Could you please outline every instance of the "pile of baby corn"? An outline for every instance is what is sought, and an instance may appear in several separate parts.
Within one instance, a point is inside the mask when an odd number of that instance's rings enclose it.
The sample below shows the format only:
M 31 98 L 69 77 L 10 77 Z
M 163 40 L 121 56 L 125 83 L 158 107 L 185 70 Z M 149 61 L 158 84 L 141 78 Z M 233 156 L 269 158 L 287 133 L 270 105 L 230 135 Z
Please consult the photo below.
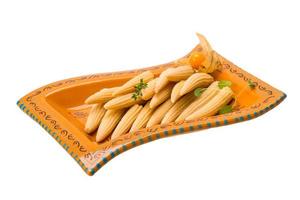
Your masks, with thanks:
M 232 99 L 234 94 L 230 87 L 219 87 L 219 82 L 214 80 L 210 73 L 216 70 L 216 56 L 215 52 L 211 50 L 209 45 L 203 36 L 198 35 L 203 46 L 202 50 L 205 55 L 200 55 L 201 59 L 201 67 L 195 66 L 193 62 L 173 68 L 169 68 L 164 71 L 157 77 L 150 71 L 146 71 L 134 77 L 119 87 L 105 88 L 88 97 L 85 102 L 87 104 L 93 104 L 86 122 L 85 130 L 89 135 L 97 130 L 96 141 L 101 142 L 108 138 L 114 139 L 129 132 L 134 132 L 140 129 L 160 124 L 167 124 L 173 122 L 198 119 L 204 117 L 216 115 L 221 108 L 229 103 Z M 146 85 L 141 91 L 141 95 L 134 98 L 133 99 L 137 85 L 142 82 Z M 198 88 L 204 88 L 200 96 L 194 95 L 194 90 Z M 210 62 L 206 61 L 211 58 Z

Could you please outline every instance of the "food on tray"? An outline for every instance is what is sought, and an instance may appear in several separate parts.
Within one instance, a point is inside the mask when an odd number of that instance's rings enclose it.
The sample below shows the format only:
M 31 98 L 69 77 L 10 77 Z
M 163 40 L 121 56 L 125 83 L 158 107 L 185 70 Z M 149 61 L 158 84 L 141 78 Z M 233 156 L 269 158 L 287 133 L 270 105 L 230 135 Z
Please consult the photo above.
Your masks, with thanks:
M 141 101 L 143 100 L 139 98 L 137 99 L 132 98 L 134 94 L 135 93 L 130 93 L 120 96 L 116 97 L 104 104 L 104 108 L 109 110 L 112 109 L 116 109 L 127 108 L 135 104 L 143 102 Z
M 190 104 L 180 115 L 176 120 L 177 122 L 185 119 L 194 112 L 205 105 L 206 104 L 218 93 L 220 89 L 218 86 L 219 81 L 215 81 L 202 93 L 200 97 Z
M 131 79 L 121 86 L 114 91 L 113 96 L 116 96 L 122 94 L 126 94 L 135 90 L 135 86 L 142 80 L 146 83 L 153 79 L 154 77 L 153 73 L 149 71 L 146 71 Z
M 157 124 L 161 124 L 160 123 L 165 115 L 173 105 L 170 99 L 169 99 L 166 101 L 157 108 L 155 109 L 153 114 L 150 118 L 146 126 L 146 127 L 150 127 Z
M 85 132 L 90 133 L 94 132 L 98 128 L 101 121 L 104 115 L 106 110 L 104 108 L 102 104 L 94 104 L 91 109 L 85 125 Z
M 112 88 L 104 88 L 87 98 L 84 103 L 93 104 L 86 123 L 85 130 L 88 134 L 97 130 L 96 141 L 101 142 L 110 137 L 114 139 L 129 132 L 133 132 L 143 128 L 150 127 L 156 125 L 188 120 L 193 120 L 218 114 L 223 114 L 232 111 L 231 101 L 233 98 L 234 94 L 230 87 L 232 82 L 226 80 L 218 81 L 214 80 L 212 72 L 216 71 L 220 64 L 217 55 L 212 49 L 207 41 L 203 36 L 199 34 L 201 49 L 194 52 L 186 58 L 179 62 L 178 66 L 167 68 L 158 75 L 155 76 L 152 71 L 145 71 L 135 76 L 123 84 Z
M 213 77 L 208 74 L 204 73 L 195 73 L 189 77 L 184 83 L 183 87 L 181 88 L 180 93 L 181 96 L 190 92 L 199 87 L 206 87 L 212 83 L 214 79 L 213 78 Z
M 173 68 L 169 68 L 167 69 L 161 73 L 157 80 L 155 87 L 155 93 L 157 93 L 161 91 L 169 82 L 169 81 L 166 76 L 168 73 L 173 72 L 171 71 L 175 69 Z
M 147 122 L 148 122 L 151 117 L 154 110 L 150 108 L 150 102 L 147 102 L 144 106 L 134 122 L 131 127 L 130 132 L 136 131 L 142 128 L 146 127 Z
M 170 97 L 172 90 L 174 85 L 171 83 L 169 84 L 160 91 L 154 95 L 150 101 L 150 108 L 153 109 L 162 103 Z
M 170 71 L 165 75 L 168 81 L 172 81 L 176 82 L 187 79 L 189 77 L 194 73 L 194 69 L 190 66 L 188 65 L 184 65 L 186 66 L 180 66 Z
M 86 99 L 85 102 L 87 104 L 93 104 L 105 102 L 112 99 L 113 97 L 113 92 L 115 92 L 118 87 L 113 87 L 115 88 L 105 88 L 101 90 L 98 92 L 97 92 Z
M 139 113 L 143 107 L 143 106 L 136 104 L 130 108 L 125 114 L 120 121 L 112 134 L 111 138 L 113 139 L 121 135 L 126 133 L 129 130 L 136 119 Z
M 173 87 L 171 94 L 171 99 L 172 103 L 174 103 L 183 95 L 180 95 L 181 88 L 184 86 L 184 82 L 186 81 L 183 80 L 179 82 Z
M 141 93 L 141 95 L 142 93 L 141 98 L 146 101 L 152 98 L 155 93 L 155 91 L 154 91 L 157 79 L 158 78 L 154 79 L 148 82 L 146 88 L 142 89 Z
M 125 113 L 125 109 L 118 109 L 116 110 L 107 110 L 99 126 L 96 137 L 96 141 L 99 142 L 103 140 L 108 136 L 110 135 L 121 119 L 124 113 Z
M 224 87 L 219 91 L 217 95 L 212 98 L 208 103 L 203 106 L 186 118 L 186 120 L 191 120 L 203 117 L 206 117 L 211 116 L 217 114 L 217 113 L 223 106 L 227 105 L 232 98 L 233 96 L 233 91 L 228 87 Z
M 176 119 L 187 107 L 189 105 L 197 98 L 193 93 L 188 93 L 190 94 L 187 94 L 174 103 L 172 102 L 173 103 L 171 108 L 168 111 L 163 118 L 161 123 L 164 124 L 172 122 L 174 122 Z

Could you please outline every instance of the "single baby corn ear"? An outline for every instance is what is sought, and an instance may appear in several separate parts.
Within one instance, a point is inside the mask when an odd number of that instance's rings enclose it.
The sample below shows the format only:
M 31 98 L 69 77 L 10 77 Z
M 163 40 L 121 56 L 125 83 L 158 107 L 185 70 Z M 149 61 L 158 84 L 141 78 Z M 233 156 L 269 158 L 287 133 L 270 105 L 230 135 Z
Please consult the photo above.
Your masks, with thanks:
M 150 108 L 153 109 L 162 103 L 169 98 L 170 98 L 171 92 L 172 92 L 173 84 L 169 84 L 158 93 L 155 94 L 152 98 L 150 102 Z
M 177 83 L 176 84 L 173 88 L 171 94 L 171 99 L 172 103 L 174 103 L 183 95 L 180 95 L 180 91 L 181 89 L 184 85 L 184 82 L 186 81 L 181 81 Z
M 120 121 L 112 134 L 111 139 L 114 139 L 118 137 L 123 134 L 125 134 L 129 130 L 133 123 L 136 119 L 138 115 L 142 108 L 142 106 L 136 104 L 130 108 L 125 114 Z
M 150 127 L 157 124 L 160 124 L 162 119 L 163 119 L 164 116 L 172 106 L 173 105 L 170 99 L 169 99 L 166 101 L 157 108 L 155 110 L 153 114 L 149 120 L 146 126 L 146 127 Z
M 190 120 L 197 119 L 203 117 L 213 116 L 213 115 L 217 114 L 218 111 L 228 103 L 229 103 L 232 98 L 234 93 L 233 92 L 230 87 L 225 87 L 219 91 L 217 95 L 212 98 L 208 103 L 196 111 L 186 118 L 186 120 Z
M 100 91 L 95 93 L 87 98 L 85 101 L 86 104 L 93 104 L 105 102 L 110 100 L 114 97 L 113 94 L 117 89 L 119 87 L 114 87 L 112 88 L 105 88 L 101 90 Z
M 97 104 L 93 105 L 88 116 L 85 126 L 85 132 L 89 134 L 95 131 L 98 127 L 106 111 L 103 107 L 103 105 L 101 104 Z
M 184 83 L 183 87 L 181 88 L 180 93 L 181 96 L 190 92 L 198 87 L 206 87 L 212 83 L 214 79 L 213 78 L 213 77 L 208 74 L 204 73 L 195 73 L 189 77 Z
M 194 69 L 189 65 L 183 65 L 185 66 L 181 66 L 177 67 L 173 70 L 166 74 L 167 79 L 170 81 L 176 82 L 187 79 L 190 76 L 194 73 Z
M 166 76 L 167 74 L 172 72 L 175 69 L 173 68 L 169 68 L 167 69 L 161 73 L 157 80 L 155 87 L 155 93 L 157 93 L 161 91 L 164 87 L 168 85 L 169 81 Z
M 142 89 L 142 97 L 140 97 L 144 100 L 148 100 L 152 98 L 155 93 L 155 91 L 154 91 L 157 80 L 157 78 L 154 79 L 148 82 L 148 84 L 146 88 L 144 89 Z
M 139 104 L 143 101 L 139 98 L 136 100 L 132 97 L 133 95 L 133 93 L 129 93 L 121 96 L 116 97 L 112 99 L 106 103 L 104 104 L 104 108 L 107 109 L 120 109 L 130 107 L 135 104 Z
M 125 83 L 116 90 L 113 94 L 115 96 L 132 92 L 135 90 L 135 86 L 141 82 L 139 81 L 143 80 L 144 83 L 146 83 L 153 79 L 154 77 L 153 73 L 150 71 L 146 71 L 134 77 Z
M 125 111 L 125 109 L 120 109 L 116 110 L 107 110 L 99 126 L 96 137 L 96 141 L 99 142 L 103 141 L 106 137 L 108 137 L 117 125 L 122 117 Z
M 138 115 L 132 126 L 130 130 L 130 132 L 133 132 L 138 130 L 142 128 L 145 128 L 147 123 L 149 120 L 154 110 L 150 108 L 150 102 L 146 102 L 148 103 L 146 104 Z

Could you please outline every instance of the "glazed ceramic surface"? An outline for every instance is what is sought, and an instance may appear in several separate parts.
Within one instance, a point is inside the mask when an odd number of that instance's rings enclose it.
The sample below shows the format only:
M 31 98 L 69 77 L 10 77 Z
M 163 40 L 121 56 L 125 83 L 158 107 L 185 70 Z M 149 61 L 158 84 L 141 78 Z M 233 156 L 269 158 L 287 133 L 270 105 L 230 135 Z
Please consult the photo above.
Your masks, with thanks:
M 99 74 L 95 74 L 68 79 L 49 84 L 33 91 L 21 98 L 17 103 L 21 110 L 33 119 L 49 133 L 74 159 L 79 165 L 88 175 L 92 175 L 107 163 L 111 159 L 124 152 L 139 145 L 165 137 L 179 135 L 197 130 L 199 130 L 226 125 L 256 118 L 272 109 L 282 101 L 287 95 L 243 70 L 219 55 L 222 65 L 222 69 L 213 73 L 215 80 L 230 80 L 232 83 L 232 88 L 238 97 L 237 99 L 239 108 L 231 113 L 189 121 L 178 123 L 174 122 L 166 125 L 158 125 L 148 128 L 142 129 L 133 133 L 128 133 L 113 140 L 107 140 L 101 143 L 95 142 L 95 134 L 89 135 L 84 132 L 84 126 L 91 106 L 83 103 L 87 97 L 103 88 L 107 88 L 121 85 L 129 79 L 138 74 L 146 70 L 151 70 L 155 75 L 159 75 L 162 71 L 169 67 L 173 67 L 179 65 L 176 61 L 153 67 L 128 71 Z M 247 85 L 250 79 L 256 86 L 253 90 Z M 199 45 L 194 48 L 192 52 L 200 48 Z

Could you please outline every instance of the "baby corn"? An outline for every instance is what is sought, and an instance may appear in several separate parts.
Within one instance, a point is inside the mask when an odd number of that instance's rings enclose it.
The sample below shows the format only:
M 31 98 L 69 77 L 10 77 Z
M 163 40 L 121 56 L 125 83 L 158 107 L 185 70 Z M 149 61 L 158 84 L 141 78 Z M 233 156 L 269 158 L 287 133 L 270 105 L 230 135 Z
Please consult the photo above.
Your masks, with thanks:
M 99 126 L 96 137 L 96 141 L 99 142 L 103 141 L 107 136 L 109 136 L 119 122 L 123 115 L 125 111 L 125 109 L 121 109 L 117 110 L 107 110 Z
M 154 79 L 148 82 L 148 84 L 146 88 L 144 89 L 142 89 L 142 99 L 144 100 L 148 100 L 152 98 L 155 93 L 154 88 L 155 90 L 155 85 L 157 81 L 157 77 L 156 79 Z
M 130 108 L 122 118 L 121 120 L 115 129 L 112 134 L 111 139 L 114 139 L 121 135 L 127 133 L 130 128 L 136 119 L 139 113 L 143 107 L 143 106 L 136 104 Z
M 160 123 L 164 116 L 172 106 L 173 105 L 170 99 L 169 99 L 162 104 L 156 109 L 151 117 L 148 122 L 146 126 L 146 127 L 150 127 L 157 124 L 161 124 Z
M 139 113 L 130 130 L 130 132 L 133 132 L 138 130 L 142 128 L 145 128 L 147 123 L 149 120 L 154 110 L 150 108 L 150 102 L 148 102 L 143 108 L 140 113 Z
M 155 87 L 155 91 L 154 89 L 155 93 L 156 93 L 160 92 L 169 82 L 169 81 L 166 76 L 167 76 L 167 74 L 172 72 L 175 69 L 173 68 L 169 68 L 167 69 L 161 73 L 157 80 Z
M 171 95 L 171 99 L 172 103 L 174 103 L 181 97 L 180 92 L 180 91 L 183 86 L 185 81 L 181 81 L 177 83 L 176 83 L 172 90 Z
M 116 97 L 112 99 L 106 103 L 104 104 L 104 108 L 107 109 L 120 109 L 130 107 L 135 104 L 139 104 L 143 101 L 139 98 L 136 100 L 133 98 L 132 97 L 133 93 L 129 93 L 121 96 Z
M 85 132 L 89 134 L 95 131 L 98 127 L 104 115 L 106 110 L 104 109 L 102 104 L 97 104 L 93 105 L 88 116 L 85 126 Z
M 105 102 L 113 98 L 113 92 L 119 87 L 114 87 L 112 88 L 105 88 L 101 90 L 100 91 L 95 93 L 87 98 L 85 101 L 86 104 L 93 104 Z
M 115 96 L 128 93 L 129 92 L 133 92 L 135 88 L 134 87 L 140 82 L 141 78 L 145 84 L 146 83 L 153 79 L 154 77 L 153 73 L 150 71 L 146 71 L 134 77 L 125 83 L 117 89 L 116 90 L 113 94 Z
M 185 82 L 183 86 L 180 91 L 180 95 L 182 95 L 186 94 L 191 91 L 198 87 L 206 87 L 212 83 L 213 81 L 213 77 L 208 74 L 204 73 L 195 73 L 189 77 Z
M 180 121 L 184 120 L 190 115 L 197 110 L 202 107 L 207 103 L 215 96 L 216 96 L 220 89 L 218 86 L 219 81 L 214 81 L 203 93 L 200 97 L 199 97 L 186 108 L 179 116 L 175 121 L 177 122 Z
M 170 81 L 178 82 L 179 81 L 184 80 L 186 79 L 194 73 L 194 71 L 192 67 L 188 65 L 183 65 L 185 66 L 180 66 L 171 71 L 166 74 L 167 79 Z
M 186 120 L 190 120 L 197 119 L 203 117 L 207 117 L 215 115 L 219 110 L 229 102 L 232 98 L 234 93 L 233 92 L 230 87 L 224 87 L 217 95 L 210 100 L 207 104 L 196 111 L 186 118 Z
M 152 98 L 150 102 L 150 108 L 153 109 L 162 103 L 170 97 L 172 91 L 173 85 L 174 84 L 169 84 L 158 93 L 155 94 Z
M 190 93 L 184 96 L 174 104 L 173 105 L 165 115 L 162 120 L 161 124 L 165 124 L 167 123 L 174 122 L 177 117 L 181 114 L 183 110 L 187 108 L 190 104 L 191 103 L 197 98 L 193 93 Z

